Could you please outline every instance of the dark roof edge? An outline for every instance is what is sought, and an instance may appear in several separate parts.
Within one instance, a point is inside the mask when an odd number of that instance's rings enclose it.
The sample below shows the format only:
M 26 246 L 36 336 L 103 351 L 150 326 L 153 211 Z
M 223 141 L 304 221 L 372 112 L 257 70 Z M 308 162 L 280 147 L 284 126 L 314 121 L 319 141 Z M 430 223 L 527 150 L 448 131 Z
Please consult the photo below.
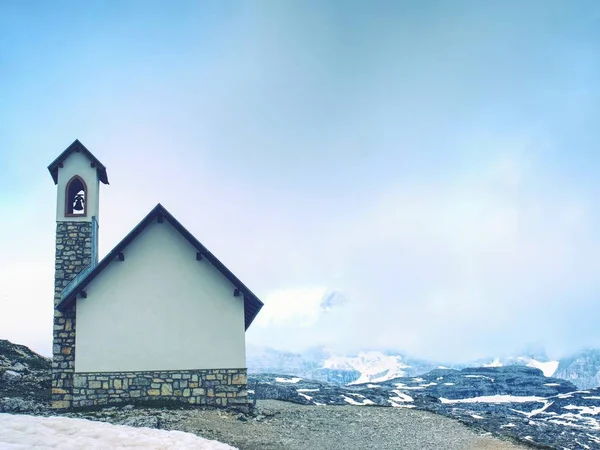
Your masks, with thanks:
M 116 259 L 121 252 L 156 218 L 160 216 L 169 221 L 174 228 L 184 237 L 233 284 L 236 288 L 240 290 L 244 296 L 245 329 L 246 331 L 264 304 L 248 287 L 244 284 L 219 260 L 203 245 L 178 221 L 159 203 L 143 218 L 141 222 L 132 229 L 96 266 L 96 267 L 75 286 L 69 295 L 55 307 L 60 311 L 64 311 L 71 306 L 79 293 L 100 273 L 112 262 Z
M 55 185 L 58 183 L 58 172 L 59 164 L 65 160 L 73 151 L 78 150 L 85 154 L 85 156 L 93 162 L 96 166 L 99 179 L 103 184 L 109 184 L 107 176 L 106 168 L 83 144 L 77 139 L 62 152 L 53 162 L 49 164 L 48 169 L 53 179 Z

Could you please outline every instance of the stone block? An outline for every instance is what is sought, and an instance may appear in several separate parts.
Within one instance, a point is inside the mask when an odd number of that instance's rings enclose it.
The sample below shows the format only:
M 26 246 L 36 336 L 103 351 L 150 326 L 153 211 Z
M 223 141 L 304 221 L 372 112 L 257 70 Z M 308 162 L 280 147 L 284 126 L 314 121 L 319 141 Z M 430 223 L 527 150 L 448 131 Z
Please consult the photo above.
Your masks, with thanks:
M 115 379 L 113 383 L 115 389 L 121 389 L 122 387 L 122 381 L 119 379 Z
M 138 377 L 134 379 L 132 384 L 134 385 L 143 386 L 149 386 L 151 383 L 150 379 L 141 377 Z
M 146 392 L 148 392 L 148 395 L 152 396 L 156 396 L 160 395 L 160 390 L 156 389 L 150 389 Z
M 247 384 L 247 379 L 245 374 L 234 374 L 233 376 L 232 374 L 232 379 L 231 384 L 236 385 L 240 385 Z
M 90 381 L 88 386 L 89 386 L 90 389 L 100 389 L 102 385 L 100 381 Z
M 165 396 L 167 395 L 171 395 L 173 394 L 173 390 L 171 385 L 169 384 L 163 384 L 161 387 L 161 395 Z
M 205 389 L 201 388 L 195 388 L 193 389 L 192 390 L 192 395 L 195 396 L 202 396 L 206 394 L 206 393 Z M 186 391 L 189 391 L 189 389 L 186 389 Z
M 52 401 L 52 403 L 51 407 L 54 409 L 66 409 L 71 407 L 71 402 L 69 401 L 62 400 L 60 401 Z

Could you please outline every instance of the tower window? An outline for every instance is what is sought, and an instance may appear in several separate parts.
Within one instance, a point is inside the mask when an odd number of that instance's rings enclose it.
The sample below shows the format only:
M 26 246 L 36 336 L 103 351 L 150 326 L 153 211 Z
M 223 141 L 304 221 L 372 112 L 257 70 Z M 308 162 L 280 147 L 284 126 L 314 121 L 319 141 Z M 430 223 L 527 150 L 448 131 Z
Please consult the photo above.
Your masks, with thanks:
M 74 176 L 67 184 L 66 189 L 65 210 L 66 216 L 86 216 L 87 194 L 86 186 L 83 180 L 78 176 Z

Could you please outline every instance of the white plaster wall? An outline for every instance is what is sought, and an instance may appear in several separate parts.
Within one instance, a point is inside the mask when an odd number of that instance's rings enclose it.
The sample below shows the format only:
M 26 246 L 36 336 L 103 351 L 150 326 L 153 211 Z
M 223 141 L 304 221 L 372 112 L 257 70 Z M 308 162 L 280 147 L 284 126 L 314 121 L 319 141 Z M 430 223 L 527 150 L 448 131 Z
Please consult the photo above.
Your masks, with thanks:
M 87 298 L 77 298 L 75 372 L 169 370 L 246 368 L 243 296 L 233 297 L 234 286 L 213 266 L 205 259 L 196 262 L 196 249 L 165 220 L 162 224 L 153 222 L 124 251 L 125 261 L 114 261 L 86 288 Z
M 58 169 L 57 198 L 57 221 L 91 221 L 92 215 L 98 218 L 99 202 L 99 181 L 96 167 L 92 169 L 90 160 L 80 152 L 72 152 L 63 162 L 63 167 Z M 65 217 L 65 192 L 66 186 L 70 179 L 76 175 L 80 176 L 86 184 L 87 188 L 87 213 L 85 217 L 71 216 Z

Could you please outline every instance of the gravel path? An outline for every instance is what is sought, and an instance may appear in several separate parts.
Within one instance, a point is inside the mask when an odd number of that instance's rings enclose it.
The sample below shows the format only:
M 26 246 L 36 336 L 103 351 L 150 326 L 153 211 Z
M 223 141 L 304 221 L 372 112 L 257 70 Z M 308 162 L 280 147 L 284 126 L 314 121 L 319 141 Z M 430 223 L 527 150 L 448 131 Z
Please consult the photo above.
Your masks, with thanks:
M 266 417 L 259 420 L 242 421 L 225 412 L 213 410 L 194 410 L 184 416 L 175 424 L 168 427 L 195 433 L 209 439 L 215 439 L 237 447 L 241 450 L 330 450 L 374 449 L 381 450 L 394 449 L 419 450 L 423 449 L 506 450 L 527 448 L 486 435 L 482 435 L 454 420 L 435 414 L 411 409 L 351 406 L 307 406 L 271 400 L 264 400 L 257 403 L 257 411 Z

